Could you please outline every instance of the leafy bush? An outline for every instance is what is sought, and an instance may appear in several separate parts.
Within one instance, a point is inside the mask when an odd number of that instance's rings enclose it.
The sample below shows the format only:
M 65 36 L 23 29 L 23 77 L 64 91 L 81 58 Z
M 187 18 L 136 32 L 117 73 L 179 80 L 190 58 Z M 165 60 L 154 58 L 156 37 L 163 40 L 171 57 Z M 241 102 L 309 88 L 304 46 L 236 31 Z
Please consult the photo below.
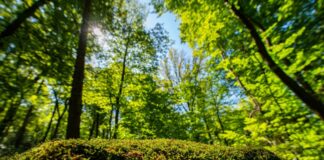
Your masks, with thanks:
M 95 139 L 90 141 L 82 140 L 63 140 L 47 142 L 24 153 L 13 156 L 11 159 L 27 160 L 31 159 L 35 160 L 50 159 L 74 159 L 107 160 L 144 159 L 153 159 L 158 160 L 175 159 L 196 159 L 194 160 L 203 159 L 250 159 L 260 159 L 275 160 L 280 159 L 275 155 L 267 150 L 259 149 L 254 149 L 242 147 L 238 148 L 219 146 L 204 144 L 193 142 L 178 140 L 156 139 L 158 140 L 111 140 Z

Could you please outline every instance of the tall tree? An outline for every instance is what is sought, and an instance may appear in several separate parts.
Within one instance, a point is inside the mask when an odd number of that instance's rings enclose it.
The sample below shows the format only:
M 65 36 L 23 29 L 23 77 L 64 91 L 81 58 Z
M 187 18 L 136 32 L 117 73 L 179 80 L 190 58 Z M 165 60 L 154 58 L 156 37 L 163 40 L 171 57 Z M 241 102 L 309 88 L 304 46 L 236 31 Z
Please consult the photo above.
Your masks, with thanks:
M 243 8 L 248 10 L 251 15 L 253 15 L 252 11 L 256 9 L 256 12 L 264 12 L 272 15 L 269 21 L 264 21 L 269 27 L 266 32 L 283 32 L 279 28 L 285 29 L 291 25 L 290 23 L 294 23 L 294 18 L 291 12 L 294 12 L 295 15 L 303 9 L 310 11 L 313 10 L 318 10 L 314 7 L 308 7 L 314 5 L 312 2 L 298 3 L 294 5 L 290 3 L 285 4 L 278 1 L 271 2 L 271 7 L 266 7 L 273 9 L 282 6 L 279 11 L 280 17 L 276 18 L 276 14 L 266 11 L 262 11 L 257 7 L 266 6 L 262 3 L 252 3 L 253 7 L 248 8 L 241 5 L 247 3 L 246 1 L 234 1 L 214 2 L 192 3 L 181 1 L 176 1 L 172 2 L 167 0 L 166 5 L 169 9 L 180 15 L 183 20 L 181 27 L 182 30 L 187 30 L 191 32 L 195 32 L 196 38 L 187 34 L 182 34 L 183 38 L 187 39 L 190 45 L 208 46 L 216 51 L 219 43 L 225 43 L 220 41 L 220 33 L 226 34 L 233 33 L 230 38 L 240 35 L 243 36 L 247 36 L 245 30 L 242 26 L 234 26 L 234 23 L 243 22 L 244 25 L 255 43 L 255 47 L 258 52 L 267 65 L 276 76 L 300 99 L 312 110 L 323 119 L 324 111 L 323 106 L 324 104 L 320 97 L 312 93 L 312 87 L 307 85 L 303 85 L 305 81 L 299 80 L 301 76 L 297 76 L 295 80 L 285 72 L 279 64 L 278 65 L 271 56 L 255 26 L 255 24 L 263 28 L 257 20 L 253 17 L 253 23 L 247 15 L 243 12 Z M 199 17 L 202 14 L 194 15 L 196 16 L 204 21 L 208 25 L 204 27 L 214 28 L 216 30 L 208 36 L 197 27 L 192 25 L 191 21 L 198 21 L 188 19 L 188 14 L 184 14 L 183 10 L 183 6 L 188 6 L 192 8 L 198 7 L 200 10 L 204 10 L 206 15 L 211 15 L 205 18 Z M 301 35 L 305 28 L 300 27 L 300 22 L 295 22 L 298 24 L 295 29 L 288 31 L 290 35 L 276 36 L 282 41 L 286 41 L 284 46 L 282 43 L 281 46 L 287 47 L 287 50 L 283 50 L 283 57 L 292 52 L 294 48 L 290 47 L 293 41 L 297 36 Z M 299 65 L 303 65 L 304 69 L 311 61 L 315 61 L 320 57 L 318 50 L 314 50 L 316 54 L 310 61 L 298 61 Z M 317 13 L 312 12 L 311 19 L 307 26 L 312 25 L 314 19 L 320 20 L 317 15 Z M 318 42 L 312 40 L 311 43 L 307 43 L 311 49 L 317 46 Z M 197 6 L 209 5 L 217 10 L 213 11 L 207 8 L 204 9 Z M 216 13 L 221 13 L 217 15 L 222 15 L 227 19 L 222 19 L 214 15 Z M 233 15 L 238 16 L 238 20 L 230 19 Z M 295 9 L 291 10 L 286 9 L 288 6 L 295 7 Z M 231 25 L 231 28 L 224 28 L 225 24 Z M 232 51 L 228 50 L 229 53 L 239 48 L 231 48 Z M 271 43 L 268 36 L 264 38 Z M 318 65 L 312 65 L 313 69 L 317 67 L 318 69 Z M 303 18 L 307 19 L 304 14 L 301 14 Z M 296 54 L 290 57 L 297 58 Z M 279 21 L 286 17 L 283 22 Z M 284 16 L 286 10 L 288 15 Z M 271 49 L 277 50 L 276 48 L 272 47 Z M 276 27 L 276 30 L 270 30 Z M 279 44 L 275 47 L 279 48 Z M 318 28 L 320 26 L 313 26 Z M 296 67 L 292 65 L 291 67 Z
M 68 116 L 68 123 L 67 127 L 66 138 L 79 138 L 80 136 L 80 123 L 82 104 L 82 96 L 83 84 L 84 74 L 85 58 L 87 45 L 88 33 L 90 22 L 91 8 L 92 0 L 84 0 L 83 5 L 84 3 L 84 7 L 82 17 L 82 23 L 79 35 L 79 43 L 77 51 L 77 55 L 75 63 L 73 78 L 72 85 L 71 95 L 69 103 Z
M 232 10 L 233 6 L 244 15 L 251 22 L 273 62 L 288 76 L 307 93 L 317 99 L 323 100 L 322 91 L 323 87 L 321 77 L 323 77 L 321 64 L 323 51 L 321 41 L 323 37 L 318 35 L 323 31 L 318 23 L 323 21 L 320 3 L 312 1 L 299 1 L 295 4 L 291 1 L 267 1 L 229 0 L 230 4 L 219 1 L 200 1 L 190 0 L 186 1 L 178 0 L 165 0 L 163 4 L 181 19 L 180 27 L 182 40 L 187 42 L 192 49 L 200 51 L 193 54 L 209 54 L 210 63 L 215 71 L 223 70 L 227 77 L 219 81 L 227 84 L 235 78 L 237 74 L 249 93 L 241 92 L 239 88 L 231 88 L 227 86 L 231 94 L 238 98 L 229 98 L 237 104 L 221 106 L 220 114 L 223 130 L 219 134 L 215 134 L 218 140 L 225 139 L 229 145 L 242 143 L 260 146 L 267 146 L 273 151 L 288 159 L 309 157 L 320 158 L 321 144 L 303 137 L 309 134 L 321 140 L 323 127 L 319 127 L 324 123 L 308 109 L 306 105 L 274 72 L 260 54 L 259 47 L 246 24 Z M 251 117 L 249 115 L 255 105 L 252 99 L 248 98 L 252 96 L 262 104 L 262 114 Z M 314 145 L 311 154 L 291 147 L 292 144 L 297 144 L 299 149 L 306 147 L 296 141 Z M 279 146 L 287 148 L 285 152 L 280 151 Z M 228 98 L 220 98 L 220 102 L 224 102 Z M 226 56 L 226 60 L 222 58 L 222 52 Z M 208 128 L 218 129 L 213 127 L 209 124 Z M 207 116 L 206 124 L 210 122 Z M 301 126 L 295 124 L 300 121 Z M 230 70 L 234 68 L 235 74 Z M 239 82 L 233 84 L 239 86 Z
M 117 139 L 119 125 L 120 111 L 121 103 L 120 105 L 121 98 L 123 91 L 126 71 L 127 57 L 129 51 L 128 50 L 130 41 L 130 37 L 127 37 L 124 54 L 123 57 L 122 66 L 122 70 L 121 77 L 118 91 L 115 102 L 116 101 L 115 105 L 116 109 L 115 118 L 115 131 L 113 137 L 115 139 Z
M 288 86 L 307 106 L 317 114 L 324 120 L 324 103 L 314 95 L 313 96 L 310 92 L 309 94 L 306 89 L 300 86 L 295 80 L 290 77 L 282 70 L 280 66 L 278 66 L 272 58 L 267 50 L 265 45 L 261 38 L 261 37 L 257 31 L 256 27 L 253 24 L 246 16 L 243 12 L 243 11 L 236 8 L 234 4 L 229 4 L 231 8 L 235 14 L 244 24 L 249 30 L 251 35 L 253 38 L 258 48 L 258 50 L 261 56 L 271 70 L 280 78 L 282 82 Z M 226 3 L 228 3 L 228 0 L 225 0 Z

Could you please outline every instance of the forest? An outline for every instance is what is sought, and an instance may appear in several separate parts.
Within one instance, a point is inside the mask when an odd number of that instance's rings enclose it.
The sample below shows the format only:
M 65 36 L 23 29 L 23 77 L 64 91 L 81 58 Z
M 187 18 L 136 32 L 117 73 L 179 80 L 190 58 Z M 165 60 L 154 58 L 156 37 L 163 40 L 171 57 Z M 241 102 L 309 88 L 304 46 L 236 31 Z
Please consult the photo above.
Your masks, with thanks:
M 106 140 L 118 143 L 130 144 L 134 140 L 144 140 L 143 143 L 155 143 L 169 149 L 167 143 L 188 142 L 188 150 L 204 151 L 204 145 L 231 147 L 261 148 L 273 153 L 282 159 L 307 160 L 324 160 L 324 0 L 137 0 L 0 0 L 0 157 L 24 152 L 45 142 L 55 143 L 61 140 L 73 143 L 77 139 L 84 143 L 104 146 L 99 140 Z M 145 25 L 148 15 L 152 14 L 149 8 L 156 14 L 161 15 L 168 13 L 174 15 L 181 25 L 173 27 L 179 30 L 181 42 L 190 46 L 190 52 L 177 48 L 169 33 L 161 22 L 150 28 Z M 132 152 L 133 156 L 143 156 L 136 152 Z M 228 152 L 225 148 L 218 153 Z

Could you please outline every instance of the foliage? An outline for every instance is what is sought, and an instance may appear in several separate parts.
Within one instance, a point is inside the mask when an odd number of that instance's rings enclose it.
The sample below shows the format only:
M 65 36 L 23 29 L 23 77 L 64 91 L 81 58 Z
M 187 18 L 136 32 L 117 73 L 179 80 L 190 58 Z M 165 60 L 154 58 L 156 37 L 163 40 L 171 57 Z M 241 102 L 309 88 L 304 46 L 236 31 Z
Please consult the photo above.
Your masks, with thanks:
M 275 160 L 279 158 L 272 153 L 266 150 L 240 147 L 235 148 L 231 147 L 215 146 L 192 142 L 186 141 L 162 139 L 150 140 L 110 140 L 94 139 L 89 141 L 79 140 L 69 140 L 48 142 L 19 155 L 14 156 L 12 159 L 86 159 L 171 159 L 169 160 L 176 159 L 217 159 L 264 159 Z
M 321 99 L 323 92 L 318 89 L 323 87 L 322 81 L 314 77 L 322 77 L 318 71 L 322 68 L 319 62 L 323 57 L 318 54 L 324 50 L 316 47 L 323 43 L 313 36 L 314 32 L 323 32 L 317 24 L 322 20 L 318 16 L 323 14 L 314 2 L 305 1 L 296 3 L 289 1 L 228 1 L 197 1 L 165 0 L 164 2 L 155 1 L 159 10 L 162 6 L 176 14 L 181 21 L 180 27 L 182 40 L 188 43 L 193 49 L 193 56 L 200 57 L 206 57 L 207 64 L 212 64 L 210 70 L 219 71 L 224 71 L 225 77 L 217 76 L 222 80 L 229 82 L 234 81 L 238 91 L 234 95 L 239 96 L 242 92 L 244 97 L 240 97 L 236 108 L 227 109 L 221 116 L 225 130 L 218 136 L 233 145 L 240 144 L 265 146 L 288 159 L 298 158 L 303 159 L 322 159 L 323 144 L 319 142 L 309 142 L 308 137 L 322 141 L 323 123 L 307 109 L 270 69 L 260 56 L 259 51 L 251 36 L 249 31 L 233 12 L 231 5 L 236 7 L 253 23 L 275 62 L 279 64 L 289 76 L 293 77 L 306 91 Z M 317 147 L 308 147 L 309 143 Z M 295 141 L 298 136 L 299 144 Z M 228 86 L 229 90 L 234 86 Z M 208 108 L 206 104 L 202 108 Z M 188 91 L 184 91 L 187 96 Z M 225 105 L 220 106 L 225 109 Z M 308 150 L 307 154 L 304 150 Z
M 186 53 L 170 46 L 172 41 L 161 23 L 152 28 L 146 28 L 146 18 L 149 14 L 147 6 L 143 5 L 140 0 L 92 0 L 89 31 L 85 59 L 84 80 L 78 79 L 82 83 L 82 111 L 80 125 L 80 139 L 102 138 L 112 140 L 79 140 L 55 141 L 40 145 L 43 141 L 65 139 L 72 82 L 73 65 L 75 64 L 83 10 L 83 1 L 45 0 L 0 0 L 0 29 L 2 33 L 33 6 L 42 2 L 11 34 L 0 38 L 0 155 L 7 155 L 13 152 L 22 152 L 35 146 L 40 146 L 22 155 L 54 156 L 62 151 L 65 156 L 72 156 L 68 151 L 75 152 L 74 145 L 91 150 L 83 151 L 83 156 L 91 155 L 140 156 L 140 158 L 166 158 L 176 150 L 175 156 L 190 156 L 207 157 L 237 156 L 242 158 L 250 148 L 264 148 L 285 159 L 306 159 L 319 160 L 324 159 L 324 123 L 287 85 L 274 70 L 279 68 L 310 96 L 323 102 L 324 93 L 323 70 L 323 1 L 310 1 L 302 0 L 295 2 L 288 0 L 253 1 L 245 0 L 151 0 L 158 13 L 171 12 L 180 20 L 180 39 L 191 47 L 192 52 Z M 200 142 L 205 144 L 173 140 L 156 140 L 148 141 L 125 140 L 119 141 L 110 139 L 155 139 L 158 138 L 179 139 Z M 276 65 L 268 65 L 260 51 L 260 42 Z M 242 20 L 243 15 L 252 24 L 248 27 Z M 261 39 L 258 46 L 255 40 L 257 34 Z M 45 154 L 44 150 L 53 151 L 53 155 Z M 251 34 L 251 25 L 256 33 Z M 71 158 L 78 158 L 76 153 Z M 171 143 L 180 148 L 172 147 Z M 136 149 L 130 144 L 136 144 Z

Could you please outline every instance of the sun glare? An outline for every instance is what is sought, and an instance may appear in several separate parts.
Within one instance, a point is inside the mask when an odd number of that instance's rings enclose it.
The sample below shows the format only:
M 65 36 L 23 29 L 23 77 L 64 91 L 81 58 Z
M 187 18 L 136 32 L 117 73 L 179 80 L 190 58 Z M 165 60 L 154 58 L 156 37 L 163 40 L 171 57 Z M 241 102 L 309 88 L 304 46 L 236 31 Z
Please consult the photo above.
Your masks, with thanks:
M 98 27 L 94 26 L 96 27 L 93 27 L 92 32 L 93 32 L 95 36 L 103 36 L 103 34 L 102 30 Z
M 105 34 L 105 33 L 101 28 L 97 26 L 93 26 L 92 28 L 92 32 L 95 37 L 97 42 L 103 49 L 107 49 L 108 45 L 107 47 L 107 34 Z

